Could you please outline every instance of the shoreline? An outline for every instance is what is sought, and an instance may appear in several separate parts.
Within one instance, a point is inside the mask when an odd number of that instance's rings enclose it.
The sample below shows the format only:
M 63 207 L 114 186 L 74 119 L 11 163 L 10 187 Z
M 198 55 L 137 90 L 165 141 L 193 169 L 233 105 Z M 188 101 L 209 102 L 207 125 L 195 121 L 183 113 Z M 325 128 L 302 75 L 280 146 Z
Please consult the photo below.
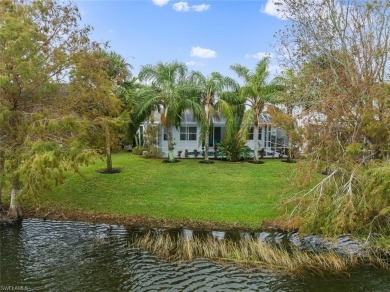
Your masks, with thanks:
M 265 221 L 256 228 L 244 225 L 219 222 L 189 220 L 191 219 L 181 220 L 168 219 L 164 218 L 158 219 L 145 216 L 127 215 L 120 215 L 104 213 L 91 213 L 80 211 L 51 210 L 47 209 L 37 209 L 29 207 L 24 207 L 22 220 L 31 218 L 44 220 L 69 221 L 73 221 L 86 222 L 96 224 L 106 224 L 123 225 L 137 227 L 143 227 L 166 228 L 170 229 L 179 228 L 200 229 L 208 231 L 214 231 L 218 230 L 229 231 L 248 231 L 252 232 L 271 231 L 298 231 L 295 229 L 285 228 L 276 221 Z
M 178 220 L 162 218 L 160 219 L 144 216 L 130 215 L 120 215 L 105 213 L 91 213 L 80 211 L 74 211 L 52 210 L 45 209 L 23 208 L 23 219 L 33 218 L 36 219 L 48 220 L 86 222 L 96 224 L 106 224 L 123 225 L 137 227 L 151 227 L 172 229 L 177 228 L 183 228 L 209 230 L 218 230 L 231 231 L 242 230 L 254 232 L 268 230 L 285 230 L 271 223 L 264 226 L 264 224 L 256 228 L 248 226 L 228 223 L 207 221 L 199 221 L 187 219 L 183 220 Z

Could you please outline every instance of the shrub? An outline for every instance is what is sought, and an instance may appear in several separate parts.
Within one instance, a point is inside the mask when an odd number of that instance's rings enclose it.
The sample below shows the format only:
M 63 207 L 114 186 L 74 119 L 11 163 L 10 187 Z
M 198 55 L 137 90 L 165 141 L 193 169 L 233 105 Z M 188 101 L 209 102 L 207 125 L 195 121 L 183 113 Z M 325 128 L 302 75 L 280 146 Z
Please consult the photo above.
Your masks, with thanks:
M 142 147 L 138 146 L 137 147 L 133 147 L 132 149 L 132 153 L 136 155 L 142 155 L 142 154 L 144 150 Z
M 159 148 L 155 146 L 149 146 L 144 153 L 143 151 L 143 157 L 146 158 L 161 158 L 162 156 L 161 152 Z
M 249 147 L 245 145 L 245 142 L 238 139 L 228 139 L 230 140 L 226 140 L 221 143 L 217 144 L 218 147 L 217 150 L 218 155 L 221 156 L 225 157 L 230 161 L 234 162 L 236 161 L 248 159 L 250 156 L 250 149 Z

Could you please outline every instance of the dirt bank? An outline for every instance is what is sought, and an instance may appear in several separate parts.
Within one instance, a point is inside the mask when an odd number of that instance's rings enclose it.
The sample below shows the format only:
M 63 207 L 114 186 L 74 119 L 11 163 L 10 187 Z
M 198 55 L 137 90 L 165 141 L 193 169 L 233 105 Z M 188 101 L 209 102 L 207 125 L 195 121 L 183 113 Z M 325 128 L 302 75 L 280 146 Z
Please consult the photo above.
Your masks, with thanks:
M 182 220 L 178 221 L 169 219 L 163 219 L 149 218 L 145 216 L 123 215 L 88 213 L 79 211 L 39 209 L 31 208 L 23 208 L 23 214 L 24 218 L 36 218 L 44 220 L 75 221 L 79 221 L 95 223 L 118 224 L 122 225 L 164 228 L 181 228 L 186 227 L 192 229 L 215 230 L 237 230 L 258 231 L 263 230 L 268 227 L 260 224 L 258 228 L 253 228 L 248 226 L 229 224 L 218 222 L 203 222 L 191 220 Z M 277 225 L 275 224 L 269 224 L 268 228 L 275 229 Z

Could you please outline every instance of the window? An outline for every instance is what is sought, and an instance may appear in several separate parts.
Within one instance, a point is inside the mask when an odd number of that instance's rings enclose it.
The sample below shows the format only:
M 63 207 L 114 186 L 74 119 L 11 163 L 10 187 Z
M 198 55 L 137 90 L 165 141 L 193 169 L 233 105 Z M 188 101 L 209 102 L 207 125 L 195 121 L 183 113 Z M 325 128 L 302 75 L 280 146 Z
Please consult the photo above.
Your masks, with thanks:
M 187 140 L 187 135 L 188 135 L 187 131 L 187 127 L 180 127 L 180 140 Z
M 180 127 L 180 140 L 184 141 L 187 140 L 192 141 L 196 141 L 197 139 L 197 127 Z
M 222 141 L 222 134 L 221 127 L 214 127 L 210 133 L 209 140 L 209 146 L 212 146 Z
M 163 127 L 163 140 L 166 141 L 168 140 L 168 136 L 167 129 L 166 127 Z
M 188 140 L 195 141 L 197 140 L 197 128 L 195 127 L 188 127 Z
M 249 136 L 248 140 L 254 140 L 253 131 L 254 133 L 254 127 L 251 127 L 250 129 Z M 259 128 L 258 137 L 259 140 L 263 139 L 262 138 L 262 128 Z

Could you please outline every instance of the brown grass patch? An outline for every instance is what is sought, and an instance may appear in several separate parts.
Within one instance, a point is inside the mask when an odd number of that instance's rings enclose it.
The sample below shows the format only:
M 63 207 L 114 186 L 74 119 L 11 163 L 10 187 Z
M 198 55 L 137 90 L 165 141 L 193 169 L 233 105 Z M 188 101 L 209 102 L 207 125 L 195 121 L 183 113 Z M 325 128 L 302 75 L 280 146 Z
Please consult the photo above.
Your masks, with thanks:
M 367 262 L 375 265 L 379 265 L 383 267 L 388 266 L 379 256 L 373 255 L 340 255 L 333 251 L 329 251 L 318 253 L 303 251 L 294 247 L 288 248 L 278 245 L 271 245 L 256 239 L 234 241 L 228 240 L 218 240 L 210 236 L 206 239 L 202 239 L 195 237 L 191 239 L 181 236 L 174 238 L 168 234 L 162 234 L 154 235 L 148 232 L 147 234 L 136 238 L 129 244 L 130 247 L 146 249 L 154 255 L 170 261 L 178 262 L 185 261 L 191 261 L 197 258 L 205 258 L 217 262 L 223 263 L 232 262 L 244 268 L 269 269 L 276 272 L 280 272 L 303 277 L 311 273 L 317 274 L 346 272 L 350 268 Z

